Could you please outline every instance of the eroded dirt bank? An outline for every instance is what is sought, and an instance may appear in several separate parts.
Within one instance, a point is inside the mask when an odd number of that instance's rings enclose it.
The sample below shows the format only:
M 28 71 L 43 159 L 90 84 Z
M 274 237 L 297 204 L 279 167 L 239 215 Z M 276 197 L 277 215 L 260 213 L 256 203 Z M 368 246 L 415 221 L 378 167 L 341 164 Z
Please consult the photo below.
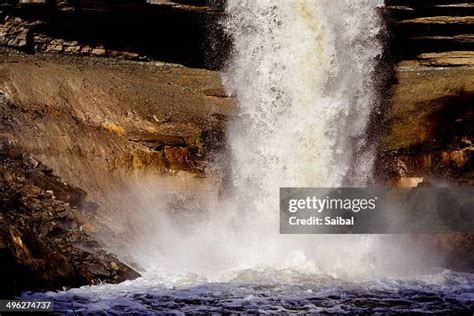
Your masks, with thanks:
M 163 187 L 163 190 L 195 190 L 211 180 L 203 178 L 205 170 L 209 164 L 219 165 L 218 160 L 225 154 L 224 127 L 227 118 L 232 115 L 232 99 L 226 96 L 221 85 L 219 73 L 154 62 L 146 63 L 66 56 L 28 55 L 4 49 L 0 53 L 0 104 L 1 112 L 0 131 L 2 140 L 16 148 L 23 154 L 30 155 L 43 164 L 69 186 L 75 188 L 80 197 L 74 201 L 81 231 L 97 238 L 124 261 L 134 264 L 122 256 L 126 251 L 124 247 L 134 242 L 135 231 L 141 229 L 132 216 L 142 204 L 143 195 L 136 194 L 138 183 L 147 183 L 147 179 L 171 177 L 175 187 Z M 44 184 L 39 188 L 57 194 L 57 188 L 48 183 Z M 72 204 L 70 196 L 64 202 Z
M 381 141 L 379 153 L 383 168 L 377 171 L 380 176 L 389 178 L 395 175 L 397 182 L 403 178 L 422 178 L 426 181 L 437 182 L 444 182 L 455 185 L 467 185 L 472 186 L 474 182 L 474 149 L 473 145 L 474 107 L 474 67 L 452 67 L 442 68 L 418 66 L 398 68 L 396 82 L 391 91 L 392 96 L 387 109 L 384 136 Z
M 0 89 L 7 101 L 3 104 L 6 115 L 4 119 L 4 135 L 30 152 L 53 169 L 70 184 L 83 188 L 89 195 L 89 199 L 100 204 L 108 204 L 101 198 L 121 184 L 148 174 L 174 174 L 179 171 L 190 172 L 197 175 L 202 173 L 214 150 L 224 145 L 223 125 L 231 110 L 231 99 L 225 96 L 218 73 L 214 72 L 158 63 L 139 63 L 114 61 L 102 59 L 32 56 L 8 53 L 0 55 Z

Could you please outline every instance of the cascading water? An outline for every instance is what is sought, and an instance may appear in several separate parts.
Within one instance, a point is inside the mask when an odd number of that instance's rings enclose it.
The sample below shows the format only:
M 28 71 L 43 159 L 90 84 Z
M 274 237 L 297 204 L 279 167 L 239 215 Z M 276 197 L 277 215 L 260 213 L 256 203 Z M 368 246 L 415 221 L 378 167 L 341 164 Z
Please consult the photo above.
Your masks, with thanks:
M 224 25 L 233 42 L 234 49 L 224 80 L 229 93 L 237 98 L 240 114 L 228 134 L 233 156 L 234 203 L 240 207 L 240 220 L 248 219 L 247 239 L 254 237 L 252 244 L 261 246 L 254 254 L 266 254 L 255 261 L 272 266 L 292 253 L 305 257 L 312 254 L 317 257 L 322 252 L 326 253 L 325 258 L 312 258 L 321 268 L 342 268 L 339 272 L 354 271 L 355 265 L 369 271 L 366 258 L 372 258 L 370 249 L 375 239 L 355 237 L 278 237 L 278 191 L 280 187 L 334 187 L 346 185 L 364 186 L 370 178 L 373 160 L 373 149 L 366 141 L 366 130 L 370 116 L 376 105 L 373 76 L 383 48 L 378 38 L 382 25 L 378 10 L 382 1 L 244 1 L 232 0 L 227 3 L 227 18 Z M 347 265 L 339 267 L 336 263 L 343 259 Z M 253 252 L 246 251 L 246 260 Z M 348 267 L 347 255 L 352 259 Z M 306 251 L 298 252 L 306 246 Z
M 373 79 L 375 66 L 382 53 L 382 46 L 377 37 L 381 30 L 381 22 L 377 10 L 381 1 L 323 1 L 236 1 L 228 1 L 228 18 L 225 23 L 226 29 L 233 39 L 234 47 L 232 59 L 224 81 L 230 93 L 237 97 L 241 114 L 230 134 L 230 142 L 234 156 L 235 182 L 238 191 L 246 195 L 253 191 L 256 199 L 281 186 L 302 186 L 333 187 L 352 182 L 357 185 L 364 185 L 371 174 L 372 152 L 365 139 L 367 123 L 376 103 Z M 359 172 L 351 179 L 345 179 L 356 159 Z
M 391 272 L 414 255 L 383 238 L 365 236 L 279 235 L 279 187 L 311 187 L 365 186 L 370 180 L 374 154 L 366 132 L 371 114 L 378 109 L 374 81 L 375 69 L 383 48 L 378 39 L 382 26 L 378 12 L 383 1 L 356 0 L 228 0 L 224 27 L 233 42 L 233 52 L 223 79 L 229 94 L 235 96 L 239 109 L 239 116 L 232 124 L 228 133 L 232 156 L 232 185 L 224 200 L 218 200 L 209 188 L 202 186 L 188 199 L 183 194 L 167 195 L 158 194 L 166 185 L 160 182 L 148 183 L 139 188 L 140 194 L 150 190 L 157 200 L 136 207 L 144 211 L 137 215 L 137 224 L 141 231 L 140 242 L 126 252 L 147 270 L 142 278 L 121 284 L 79 288 L 56 294 L 52 293 L 24 295 L 28 298 L 53 298 L 60 310 L 71 311 L 70 300 L 84 312 L 108 311 L 145 313 L 172 312 L 362 312 L 373 311 L 374 302 L 384 302 L 376 312 L 465 310 L 474 282 L 472 276 L 448 271 L 427 275 L 392 278 Z M 169 214 L 170 204 L 176 204 L 177 199 L 189 206 Z
M 232 186 L 225 201 L 198 203 L 202 217 L 189 216 L 190 211 L 181 211 L 177 222 L 166 216 L 168 206 L 159 200 L 145 218 L 148 223 L 152 222 L 151 232 L 142 243 L 146 249 L 136 248 L 134 257 L 144 266 L 151 269 L 159 268 L 159 273 L 194 272 L 213 280 L 228 280 L 240 271 L 247 269 L 265 270 L 269 273 L 285 269 L 311 274 L 327 274 L 339 277 L 370 276 L 381 266 L 377 239 L 361 236 L 283 236 L 279 234 L 279 188 L 291 186 L 335 187 L 345 185 L 365 185 L 370 177 L 374 151 L 365 138 L 369 118 L 375 107 L 374 69 L 382 52 L 382 46 L 377 38 L 381 30 L 378 1 L 268 1 L 236 1 L 227 2 L 227 17 L 223 22 L 224 28 L 233 40 L 234 50 L 223 78 L 229 94 L 236 96 L 240 114 L 227 133 L 232 155 Z M 150 221 L 161 203 L 160 217 L 155 221 Z M 158 247 L 150 251 L 150 243 Z M 209 196 L 204 192 L 198 192 L 200 196 Z

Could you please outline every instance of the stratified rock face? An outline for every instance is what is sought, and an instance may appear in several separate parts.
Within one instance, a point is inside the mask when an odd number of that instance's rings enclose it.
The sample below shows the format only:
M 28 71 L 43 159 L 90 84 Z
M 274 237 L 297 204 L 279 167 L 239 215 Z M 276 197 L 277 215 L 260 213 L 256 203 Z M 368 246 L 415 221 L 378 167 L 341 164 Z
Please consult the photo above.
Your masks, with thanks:
M 390 107 L 386 108 L 387 130 L 381 144 L 386 160 L 379 164 L 384 170 L 378 170 L 378 174 L 399 179 L 422 179 L 431 178 L 437 181 L 447 181 L 462 185 L 474 185 L 474 136 L 473 132 L 474 118 L 473 106 L 474 96 L 474 4 L 467 1 L 457 0 L 387 0 L 392 38 L 392 52 L 399 67 L 391 94 Z
M 421 64 L 427 66 L 455 66 L 474 65 L 474 2 L 463 0 L 386 0 L 392 21 L 391 29 L 393 36 L 392 46 L 394 55 L 399 61 L 403 60 L 403 65 Z
M 84 192 L 61 182 L 61 180 L 53 175 L 50 170 L 28 155 L 21 153 L 19 149 L 2 142 L 0 146 L 0 277 L 2 281 L 0 296 L 5 297 L 24 290 L 59 289 L 103 282 L 116 283 L 135 278 L 140 275 L 119 261 L 115 256 L 104 251 L 98 243 L 84 232 L 87 223 L 83 219 L 83 212 L 80 208 Z
M 8 15 L 0 26 L 0 45 L 11 47 L 28 51 L 52 53 L 60 53 L 74 55 L 121 58 L 121 59 L 136 60 L 140 59 L 140 55 L 136 53 L 124 51 L 119 51 L 111 49 L 105 49 L 103 45 L 99 44 L 88 44 L 80 43 L 75 40 L 67 40 L 59 38 L 54 38 L 36 31 L 43 23 L 39 21 L 28 22 L 18 17 L 9 17 Z

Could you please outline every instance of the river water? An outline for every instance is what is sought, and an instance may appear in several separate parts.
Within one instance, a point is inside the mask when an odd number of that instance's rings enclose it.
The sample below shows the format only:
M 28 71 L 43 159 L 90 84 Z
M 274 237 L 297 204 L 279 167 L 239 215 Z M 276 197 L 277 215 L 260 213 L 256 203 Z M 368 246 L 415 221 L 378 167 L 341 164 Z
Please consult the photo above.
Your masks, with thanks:
M 55 311 L 62 314 L 86 313 L 134 314 L 152 315 L 159 314 L 181 315 L 185 313 L 311 313 L 405 313 L 409 312 L 430 313 L 443 313 L 452 312 L 473 314 L 474 308 L 474 275 L 445 271 L 402 279 L 385 278 L 374 281 L 349 282 L 326 276 L 305 275 L 292 271 L 262 271 L 248 270 L 239 272 L 231 281 L 218 283 L 208 282 L 197 275 L 146 276 L 134 281 L 128 281 L 118 285 L 105 285 L 81 288 L 58 293 L 24 294 L 25 299 L 53 299 Z

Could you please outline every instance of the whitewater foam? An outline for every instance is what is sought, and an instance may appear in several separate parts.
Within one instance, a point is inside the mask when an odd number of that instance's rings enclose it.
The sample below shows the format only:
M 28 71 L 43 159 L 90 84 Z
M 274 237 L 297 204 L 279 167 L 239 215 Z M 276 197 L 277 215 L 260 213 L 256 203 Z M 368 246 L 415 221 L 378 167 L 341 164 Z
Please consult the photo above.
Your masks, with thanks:
M 95 314 L 99 313 L 152 315 L 161 314 L 171 314 L 175 315 L 203 313 L 246 314 L 302 313 L 307 314 L 321 313 L 382 314 L 419 312 L 424 313 L 472 313 L 474 299 L 473 292 L 474 280 L 473 275 L 444 271 L 410 279 L 385 279 L 361 283 L 352 283 L 324 277 L 308 278 L 304 275 L 294 276 L 290 282 L 284 278 L 286 272 L 260 273 L 250 271 L 227 283 L 209 283 L 192 276 L 175 277 L 171 280 L 154 275 L 116 285 L 89 286 L 58 293 L 24 293 L 22 298 L 37 300 L 53 300 L 55 311 L 62 314 Z

